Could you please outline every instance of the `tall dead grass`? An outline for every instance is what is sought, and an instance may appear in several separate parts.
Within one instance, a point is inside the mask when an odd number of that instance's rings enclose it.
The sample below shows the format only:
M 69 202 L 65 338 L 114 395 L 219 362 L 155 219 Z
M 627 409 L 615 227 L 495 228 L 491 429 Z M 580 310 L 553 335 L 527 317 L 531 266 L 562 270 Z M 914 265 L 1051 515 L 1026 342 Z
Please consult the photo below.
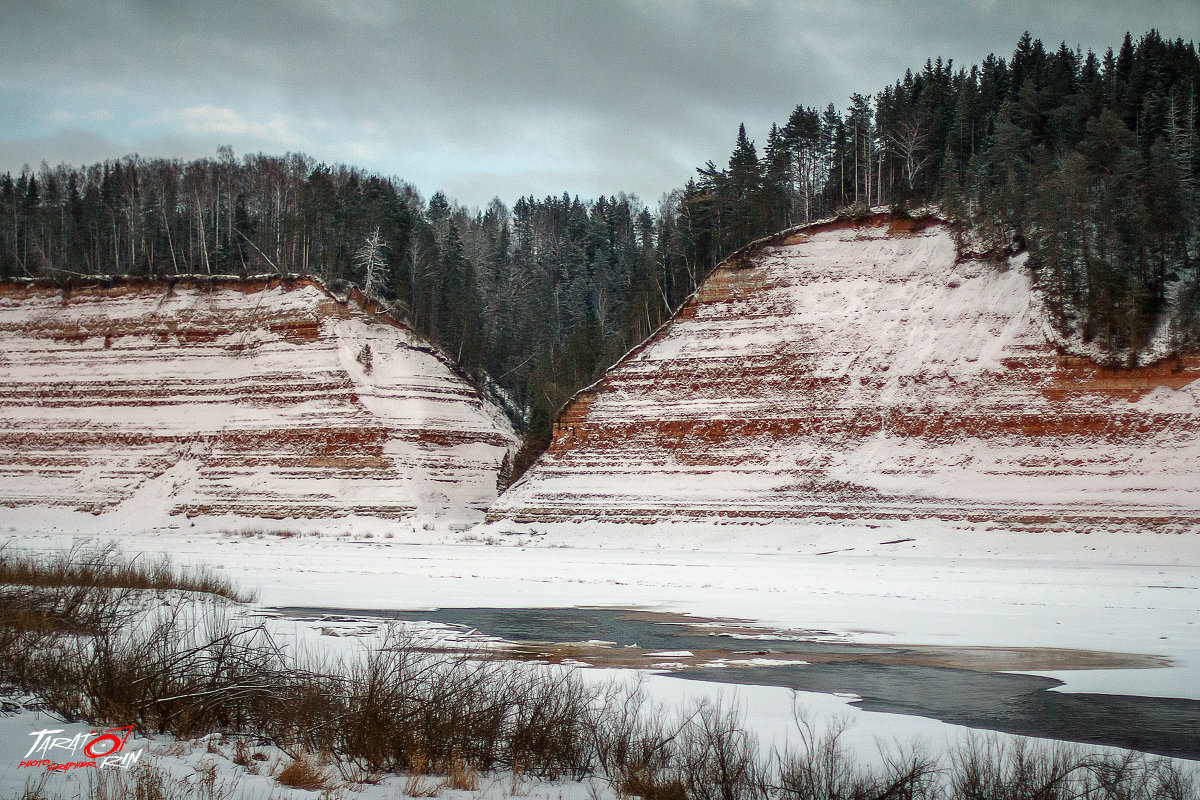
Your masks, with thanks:
M 98 542 L 83 541 L 66 550 L 53 553 L 39 553 L 17 548 L 10 542 L 0 545 L 0 585 L 39 587 L 87 587 L 95 589 L 170 590 L 207 594 L 237 602 L 251 602 L 254 598 L 253 594 L 240 590 L 227 578 L 204 566 L 175 567 L 167 554 L 152 558 L 139 555 L 125 556 L 116 542 Z
M 134 625 L 147 609 L 147 593 L 174 591 L 192 596 L 242 602 L 253 596 L 236 588 L 229 580 L 206 568 L 174 568 L 168 558 L 148 559 L 124 556 L 115 543 L 81 543 L 59 553 L 45 554 L 19 549 L 10 542 L 0 545 L 0 680 L 17 685 L 59 685 L 70 677 L 63 673 L 62 651 L 79 642 L 110 635 Z

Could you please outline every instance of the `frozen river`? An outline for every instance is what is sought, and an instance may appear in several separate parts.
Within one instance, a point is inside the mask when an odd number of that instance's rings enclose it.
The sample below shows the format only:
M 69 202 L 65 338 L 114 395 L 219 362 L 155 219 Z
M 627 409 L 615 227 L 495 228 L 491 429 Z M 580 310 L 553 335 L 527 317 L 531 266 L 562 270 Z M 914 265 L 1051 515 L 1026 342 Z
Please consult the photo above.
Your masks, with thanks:
M 667 699 L 739 684 L 752 723 L 761 714 L 763 730 L 788 726 L 785 692 L 797 690 L 820 714 L 853 716 L 867 742 L 874 736 L 960 737 L 975 728 L 1114 744 L 1198 758 L 1200 691 L 1200 551 L 1193 537 L 1127 540 L 1116 537 L 976 537 L 970 550 L 949 539 L 894 553 L 885 547 L 837 553 L 771 552 L 560 546 L 554 541 L 494 544 L 453 541 L 453 534 L 418 542 L 309 536 L 190 534 L 174 531 L 121 538 L 126 551 L 170 552 L 177 562 L 210 564 L 260 592 L 260 609 L 308 608 L 313 619 L 333 613 L 361 619 L 381 610 L 475 630 L 475 635 L 519 643 L 558 642 L 552 653 L 528 646 L 524 657 L 656 673 L 651 683 Z M 65 547 L 71 537 L 46 534 L 18 537 L 22 546 Z M 712 662 L 731 657 L 761 662 L 717 669 Z M 637 657 L 619 652 L 638 644 Z
M 417 611 L 290 607 L 270 610 L 342 635 L 387 622 L 434 625 L 454 634 L 447 641 L 454 649 L 477 642 L 506 657 L 655 670 L 675 677 L 738 685 L 784 687 L 804 691 L 857 696 L 854 704 L 866 710 L 927 717 L 959 725 L 1022 735 L 1129 748 L 1189 759 L 1200 759 L 1200 701 L 1112 694 L 1056 692 L 1060 679 L 998 670 L 994 667 L 1054 662 L 1062 666 L 1152 667 L 1154 661 L 1130 655 L 1087 651 L 856 644 L 822 632 L 755 628 L 740 621 L 699 619 L 613 608 L 447 608 Z

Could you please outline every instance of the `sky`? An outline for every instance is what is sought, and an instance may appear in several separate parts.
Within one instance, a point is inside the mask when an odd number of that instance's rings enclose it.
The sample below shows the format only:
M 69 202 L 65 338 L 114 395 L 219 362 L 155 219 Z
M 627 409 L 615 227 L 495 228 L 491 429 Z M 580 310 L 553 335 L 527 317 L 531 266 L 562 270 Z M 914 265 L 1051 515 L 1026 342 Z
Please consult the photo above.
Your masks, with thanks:
M 1131 31 L 1135 38 L 1153 26 L 1169 39 L 1200 40 L 1200 0 L 940 0 L 936 2 L 844 0 L 769 2 L 750 0 L 584 0 L 577 2 L 477 0 L 0 0 L 0 172 L 63 162 L 75 165 L 137 153 L 142 157 L 215 158 L 217 147 L 230 144 L 236 154 L 303 152 L 328 163 L 340 162 L 403 179 L 427 197 L 440 190 L 459 203 L 481 207 L 496 195 L 509 205 L 520 196 L 634 194 L 652 206 L 709 160 L 723 165 L 732 149 L 739 123 L 761 144 L 772 121 L 782 124 L 797 105 L 846 108 L 851 92 L 871 94 L 937 55 L 967 67 L 991 53 L 1007 56 L 1024 30 L 1056 49 L 1059 42 L 1101 53 Z

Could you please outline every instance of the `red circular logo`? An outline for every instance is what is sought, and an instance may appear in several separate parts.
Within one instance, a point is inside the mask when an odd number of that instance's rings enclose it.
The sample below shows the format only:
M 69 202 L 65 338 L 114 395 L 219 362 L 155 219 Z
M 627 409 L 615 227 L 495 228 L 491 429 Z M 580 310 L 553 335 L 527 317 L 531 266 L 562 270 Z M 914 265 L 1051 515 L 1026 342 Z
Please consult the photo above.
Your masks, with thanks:
M 84 748 L 84 753 L 91 758 L 98 758 L 110 755 L 120 750 L 123 744 L 122 739 L 110 733 L 105 733 L 88 743 Z M 111 741 L 111 746 L 103 752 L 95 752 L 96 745 L 106 740 Z

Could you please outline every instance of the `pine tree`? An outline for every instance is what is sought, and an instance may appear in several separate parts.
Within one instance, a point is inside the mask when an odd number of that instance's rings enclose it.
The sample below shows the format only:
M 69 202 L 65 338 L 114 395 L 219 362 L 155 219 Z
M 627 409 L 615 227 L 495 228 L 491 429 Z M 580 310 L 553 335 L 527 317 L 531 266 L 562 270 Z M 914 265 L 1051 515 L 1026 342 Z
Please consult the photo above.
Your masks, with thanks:
M 728 173 L 729 211 L 732 221 L 733 240 L 730 244 L 731 250 L 750 241 L 758 230 L 760 214 L 756 204 L 762 184 L 762 173 L 754 143 L 747 138 L 744 123 L 739 128 L 737 142 L 729 160 Z

